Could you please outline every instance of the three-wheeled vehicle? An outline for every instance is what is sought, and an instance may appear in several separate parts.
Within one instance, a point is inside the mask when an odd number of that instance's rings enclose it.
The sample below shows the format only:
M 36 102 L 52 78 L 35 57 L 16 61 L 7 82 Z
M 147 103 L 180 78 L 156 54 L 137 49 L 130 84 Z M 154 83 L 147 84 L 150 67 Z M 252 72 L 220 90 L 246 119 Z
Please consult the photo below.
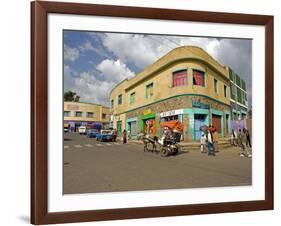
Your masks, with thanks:
M 161 122 L 160 125 L 161 129 L 162 128 L 163 132 L 163 136 L 159 139 L 156 137 L 144 136 L 143 140 L 144 144 L 144 151 L 160 152 L 160 153 L 162 157 L 166 157 L 169 155 L 175 155 L 180 151 L 180 147 L 179 143 L 181 138 L 181 134 L 183 130 L 183 125 L 177 120 L 171 120 L 173 121 Z

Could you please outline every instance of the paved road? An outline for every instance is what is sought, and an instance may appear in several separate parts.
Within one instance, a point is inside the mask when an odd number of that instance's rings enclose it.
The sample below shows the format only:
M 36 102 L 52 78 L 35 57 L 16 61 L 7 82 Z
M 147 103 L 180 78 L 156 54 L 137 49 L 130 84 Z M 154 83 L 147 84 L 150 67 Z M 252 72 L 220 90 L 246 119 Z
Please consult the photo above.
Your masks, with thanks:
M 65 135 L 64 148 L 64 194 L 77 193 L 108 192 L 164 189 L 187 188 L 247 185 L 251 185 L 251 158 L 240 158 L 238 148 L 229 148 L 224 150 L 220 150 L 216 157 L 206 155 L 194 150 L 191 151 L 185 150 L 175 156 L 164 158 L 159 155 L 151 153 L 143 153 L 143 145 L 131 143 L 124 145 L 120 143 L 104 142 L 98 142 L 91 138 L 77 134 L 69 133 Z

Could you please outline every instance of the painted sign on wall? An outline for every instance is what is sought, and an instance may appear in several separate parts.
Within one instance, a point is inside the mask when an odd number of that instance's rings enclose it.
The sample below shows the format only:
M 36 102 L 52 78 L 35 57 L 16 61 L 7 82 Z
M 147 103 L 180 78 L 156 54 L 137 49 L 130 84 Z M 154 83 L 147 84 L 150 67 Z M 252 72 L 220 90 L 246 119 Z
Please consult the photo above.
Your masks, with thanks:
M 176 109 L 178 110 L 173 110 L 165 112 L 160 113 L 160 117 L 164 117 L 176 115 L 182 115 L 183 113 L 183 109 Z
M 197 108 L 206 109 L 210 109 L 210 105 L 208 104 L 203 103 L 196 101 L 192 100 L 192 107 Z

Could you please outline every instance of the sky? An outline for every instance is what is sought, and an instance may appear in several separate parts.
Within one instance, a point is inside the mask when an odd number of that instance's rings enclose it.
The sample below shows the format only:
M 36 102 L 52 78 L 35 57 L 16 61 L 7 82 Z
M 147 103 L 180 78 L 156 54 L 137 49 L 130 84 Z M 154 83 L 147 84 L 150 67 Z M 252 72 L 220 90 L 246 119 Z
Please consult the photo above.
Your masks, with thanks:
M 200 47 L 206 51 L 221 64 L 230 66 L 241 78 L 245 80 L 247 87 L 249 105 L 251 109 L 252 97 L 252 40 L 223 38 L 203 37 L 173 36 L 137 34 L 94 32 L 80 31 L 71 31 L 65 30 L 63 34 L 64 46 L 64 91 L 70 90 L 76 92 L 80 97 L 80 101 L 102 104 L 109 107 L 109 92 L 116 84 L 127 78 L 131 78 L 139 73 L 149 65 L 175 48 L 186 45 L 192 45 Z

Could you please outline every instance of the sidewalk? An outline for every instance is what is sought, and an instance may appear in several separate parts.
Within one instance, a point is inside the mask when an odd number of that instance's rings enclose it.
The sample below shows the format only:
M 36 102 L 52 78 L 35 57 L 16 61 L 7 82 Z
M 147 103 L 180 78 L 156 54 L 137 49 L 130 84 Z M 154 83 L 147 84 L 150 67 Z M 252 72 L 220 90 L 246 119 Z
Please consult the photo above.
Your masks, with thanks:
M 188 148 L 190 150 L 200 149 L 200 142 L 198 141 L 193 141 L 191 142 L 181 142 L 179 143 L 181 147 Z M 229 136 L 224 138 L 219 138 L 219 140 L 218 145 L 220 149 L 223 148 L 227 148 L 231 147 L 230 140 Z M 128 143 L 143 144 L 143 141 L 139 140 L 128 140 Z

